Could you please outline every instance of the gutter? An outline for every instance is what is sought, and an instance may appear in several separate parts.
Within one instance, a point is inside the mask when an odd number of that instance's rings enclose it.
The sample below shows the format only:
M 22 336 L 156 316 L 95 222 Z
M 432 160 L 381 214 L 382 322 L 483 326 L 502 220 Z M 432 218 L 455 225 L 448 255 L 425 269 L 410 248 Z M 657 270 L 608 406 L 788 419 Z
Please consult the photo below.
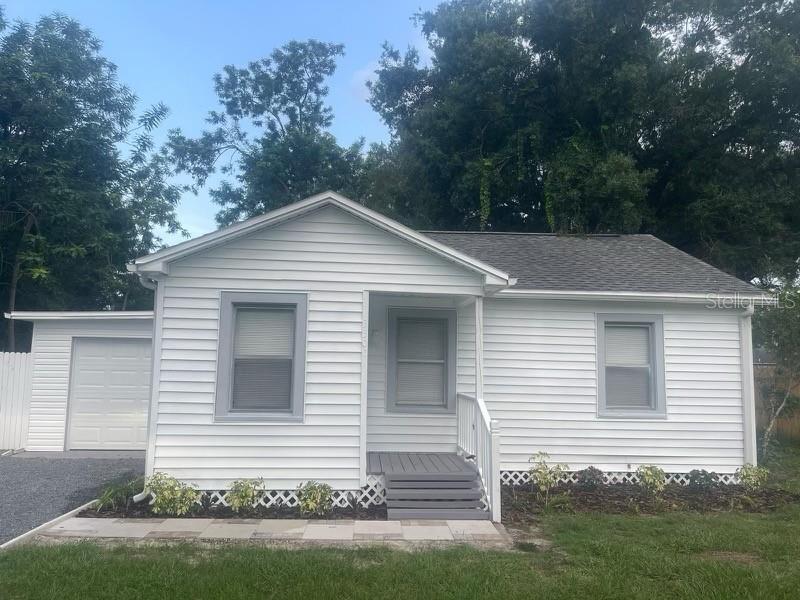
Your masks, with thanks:
M 595 291 L 540 290 L 526 289 L 506 289 L 497 292 L 494 297 L 524 298 L 550 300 L 579 300 L 645 302 L 678 303 L 689 304 L 704 304 L 709 308 L 736 308 L 743 309 L 754 306 L 770 306 L 775 305 L 777 301 L 775 297 L 767 294 L 743 294 L 739 293 L 723 294 L 640 292 Z

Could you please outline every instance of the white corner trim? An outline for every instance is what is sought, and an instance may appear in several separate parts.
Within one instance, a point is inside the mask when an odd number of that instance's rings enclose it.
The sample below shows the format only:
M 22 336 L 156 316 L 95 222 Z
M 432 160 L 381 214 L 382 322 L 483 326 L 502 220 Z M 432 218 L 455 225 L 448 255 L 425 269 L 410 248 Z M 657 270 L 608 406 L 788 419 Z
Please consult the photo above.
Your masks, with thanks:
M 78 514 L 84 510 L 89 508 L 97 502 L 96 499 L 88 502 L 30 530 L 0 545 L 0 551 L 8 550 L 16 546 L 37 535 L 41 532 L 54 526 Z
M 360 391 L 359 468 L 360 487 L 367 485 L 367 441 L 368 419 L 368 373 L 369 351 L 369 326 L 370 304 L 370 291 L 364 291 L 362 295 L 362 320 L 361 343 L 361 370 Z
M 151 356 L 151 393 L 148 412 L 147 429 L 147 442 L 145 460 L 145 477 L 149 477 L 153 473 L 155 457 L 159 394 L 160 386 L 160 374 L 162 339 L 162 324 L 165 292 L 163 284 L 157 284 L 154 293 L 154 301 L 155 317 L 153 321 L 153 326 Z
M 10 313 L 4 313 L 5 319 L 29 321 L 58 320 L 148 320 L 153 318 L 153 311 L 14 311 Z
M 743 415 L 743 460 L 745 464 L 757 465 L 757 446 L 754 383 L 752 342 L 752 319 L 753 309 L 750 307 L 741 314 L 739 321 L 741 368 L 742 401 Z
M 721 308 L 742 308 L 746 305 L 771 305 L 776 302 L 775 298 L 768 294 L 742 294 L 736 293 L 724 294 L 637 292 L 599 291 L 537 290 L 530 289 L 505 289 L 496 293 L 494 297 L 499 297 L 562 300 L 628 301 L 633 302 L 655 302 L 705 304 L 710 308 L 717 306 Z
M 507 273 L 432 239 L 341 195 L 328 191 L 294 203 L 273 211 L 181 243 L 146 256 L 140 257 L 128 266 L 129 271 L 155 273 L 168 273 L 168 263 L 203 249 L 207 249 L 239 237 L 255 230 L 280 223 L 326 205 L 336 206 L 357 217 L 373 225 L 442 257 L 484 275 L 487 285 L 513 285 L 512 279 Z

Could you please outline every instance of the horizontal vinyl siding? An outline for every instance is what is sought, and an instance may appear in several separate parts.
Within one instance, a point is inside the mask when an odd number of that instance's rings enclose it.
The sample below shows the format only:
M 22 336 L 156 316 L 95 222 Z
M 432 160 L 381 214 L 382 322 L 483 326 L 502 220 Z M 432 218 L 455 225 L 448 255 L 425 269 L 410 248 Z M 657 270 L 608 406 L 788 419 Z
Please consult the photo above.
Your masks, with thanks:
M 474 306 L 455 308 L 457 303 L 453 298 L 426 298 L 392 297 L 373 295 L 370 299 L 370 324 L 368 378 L 367 451 L 404 452 L 455 452 L 457 442 L 456 419 L 455 414 L 407 413 L 394 413 L 387 411 L 387 307 L 409 306 L 423 308 L 448 308 L 457 310 L 456 367 L 456 387 L 459 392 L 469 392 L 474 386 Z
M 500 420 L 502 470 L 528 470 L 528 458 L 537 451 L 549 452 L 553 461 L 568 463 L 572 470 L 592 465 L 608 471 L 627 471 L 641 464 L 657 464 L 669 472 L 685 472 L 697 467 L 731 473 L 743 462 L 743 425 L 738 315 L 732 312 L 674 307 L 595 305 L 576 302 L 550 303 L 527 300 L 486 299 L 485 310 L 485 373 L 484 394 L 492 418 Z M 596 317 L 597 312 L 663 314 L 667 419 L 597 418 Z
M 336 208 L 328 207 L 173 263 L 164 284 L 161 358 L 159 364 L 159 395 L 153 468 L 190 481 L 205 489 L 226 487 L 232 479 L 263 476 L 271 489 L 287 489 L 314 478 L 340 489 L 359 488 L 360 399 L 363 290 L 377 290 L 391 292 L 469 294 L 481 293 L 481 277 L 399 239 Z M 304 419 L 302 423 L 214 423 L 214 411 L 220 290 L 308 293 L 308 306 Z M 390 436 L 406 435 L 403 423 L 385 423 L 383 432 Z
M 96 320 L 38 321 L 34 324 L 32 347 L 33 362 L 27 450 L 59 451 L 64 449 L 72 346 L 73 337 L 127 337 L 150 338 L 152 334 L 152 320 L 126 320 L 100 321 Z

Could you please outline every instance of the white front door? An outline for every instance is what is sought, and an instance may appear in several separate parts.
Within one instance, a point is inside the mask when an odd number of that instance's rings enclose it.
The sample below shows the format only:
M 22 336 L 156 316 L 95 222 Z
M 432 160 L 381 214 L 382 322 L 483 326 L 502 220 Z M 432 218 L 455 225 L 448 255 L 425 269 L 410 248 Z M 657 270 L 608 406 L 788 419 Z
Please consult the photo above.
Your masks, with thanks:
M 146 445 L 147 429 L 147 416 L 150 396 L 151 344 L 150 339 L 114 338 L 75 338 L 73 349 L 69 406 L 69 430 L 67 438 L 67 449 L 112 449 L 117 450 L 144 449 Z

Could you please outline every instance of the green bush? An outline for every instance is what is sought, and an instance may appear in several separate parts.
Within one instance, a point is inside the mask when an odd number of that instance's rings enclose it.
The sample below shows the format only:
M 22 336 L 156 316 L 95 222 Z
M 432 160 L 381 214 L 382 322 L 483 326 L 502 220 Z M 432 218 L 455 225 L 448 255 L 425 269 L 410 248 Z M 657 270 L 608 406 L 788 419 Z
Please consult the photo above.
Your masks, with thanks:
M 751 464 L 745 464 L 734 473 L 742 485 L 749 491 L 757 491 L 765 485 L 769 476 L 769 470 L 763 467 L 759 467 Z
M 637 468 L 636 473 L 638 480 L 638 485 L 646 491 L 649 495 L 656 496 L 660 496 L 664 489 L 666 484 L 666 473 L 660 468 L 653 465 L 642 465 Z
M 711 489 L 719 484 L 719 477 L 716 472 L 712 472 L 702 469 L 696 469 L 689 472 L 689 486 L 702 490 Z
M 577 480 L 577 484 L 582 487 L 589 489 L 594 489 L 604 484 L 605 482 L 605 475 L 601 470 L 593 466 L 590 466 L 576 473 Z
M 144 477 L 139 477 L 126 482 L 118 481 L 106 486 L 102 491 L 94 508 L 99 512 L 110 511 L 127 510 L 132 502 L 132 497 L 142 491 L 144 484 Z
M 164 473 L 157 472 L 147 479 L 146 488 L 153 496 L 151 507 L 153 513 L 171 516 L 182 516 L 187 514 L 197 507 L 201 496 L 200 492 L 192 485 L 181 483 L 175 478 Z
M 546 508 L 550 503 L 550 492 L 559 482 L 564 474 L 568 471 L 568 465 L 564 464 L 548 464 L 549 455 L 544 452 L 538 452 L 529 459 L 529 462 L 533 463 L 529 470 L 530 481 L 537 487 L 537 495 Z
M 234 513 L 238 513 L 244 510 L 253 509 L 259 501 L 265 490 L 265 483 L 262 477 L 257 479 L 247 479 L 235 480 L 226 494 L 225 499 L 228 505 Z
M 300 512 L 304 515 L 324 516 L 330 512 L 333 506 L 332 493 L 332 488 L 327 484 L 321 483 L 314 481 L 309 481 L 300 484 L 297 489 L 297 494 Z

